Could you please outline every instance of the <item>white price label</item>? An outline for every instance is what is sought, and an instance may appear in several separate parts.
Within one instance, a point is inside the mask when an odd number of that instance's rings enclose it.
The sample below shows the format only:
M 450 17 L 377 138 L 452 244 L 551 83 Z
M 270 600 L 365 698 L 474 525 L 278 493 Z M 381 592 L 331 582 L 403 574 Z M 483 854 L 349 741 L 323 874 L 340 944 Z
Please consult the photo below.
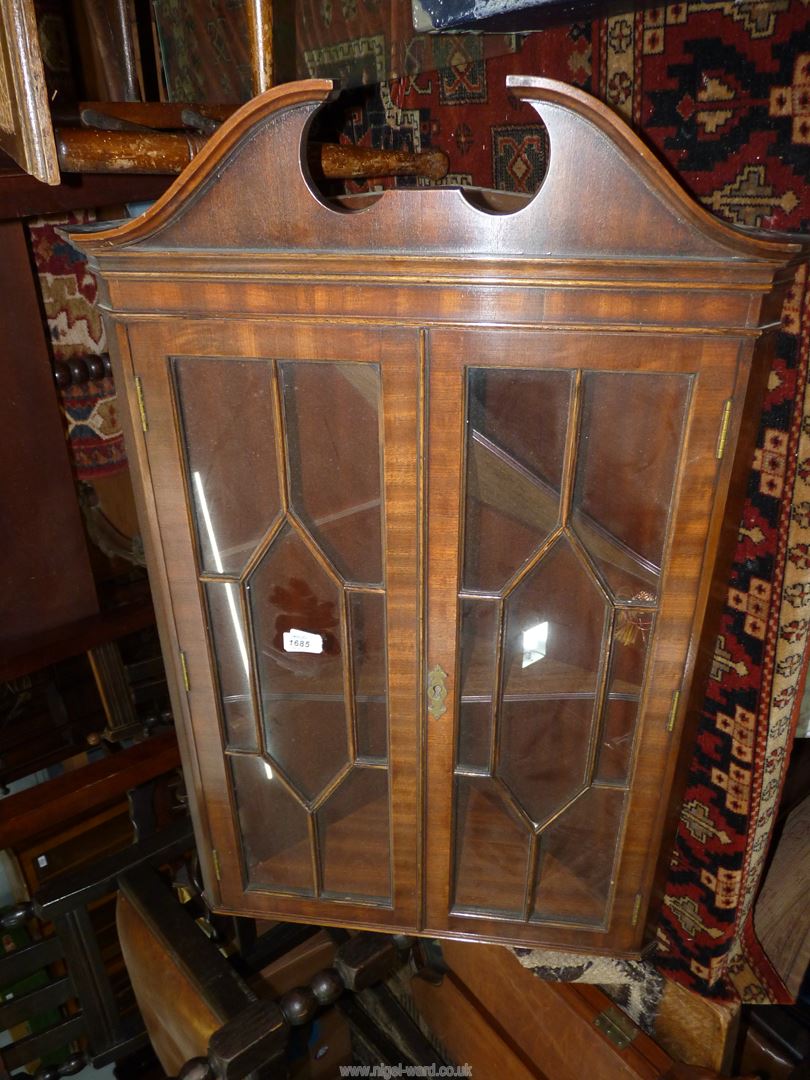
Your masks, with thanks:
M 321 635 L 292 628 L 288 631 L 283 633 L 283 647 L 286 652 L 303 652 L 319 654 L 323 652 L 323 639 Z

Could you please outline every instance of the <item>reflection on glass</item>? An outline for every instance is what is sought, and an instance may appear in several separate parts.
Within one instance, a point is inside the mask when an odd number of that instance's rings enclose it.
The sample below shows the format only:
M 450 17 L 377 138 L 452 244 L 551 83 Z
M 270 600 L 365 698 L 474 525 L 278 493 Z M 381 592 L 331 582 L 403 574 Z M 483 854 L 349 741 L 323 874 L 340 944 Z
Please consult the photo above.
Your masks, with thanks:
M 233 748 L 252 750 L 258 749 L 253 708 L 253 697 L 248 668 L 245 637 L 237 586 L 230 583 L 209 583 L 204 584 L 209 616 L 209 630 L 214 652 L 227 745 Z
M 212 556 L 215 570 L 220 574 L 224 573 L 224 567 L 215 535 L 205 492 L 200 473 L 195 471 L 192 475 L 205 530 Z M 233 584 L 227 583 L 224 587 L 231 619 L 233 633 L 246 676 L 249 676 L 249 671 L 247 651 L 241 620 L 241 616 L 238 612 L 236 591 Z
M 382 583 L 382 459 L 380 441 L 380 373 L 378 365 L 349 362 L 283 362 L 279 364 L 285 418 L 291 505 L 338 572 L 348 581 L 376 584 Z
M 278 482 L 272 390 L 273 362 L 191 357 L 174 359 L 175 385 L 191 488 L 189 495 L 194 508 L 201 568 L 204 572 L 238 574 L 281 510 Z
M 505 678 L 504 691 L 506 696 L 548 694 L 595 693 L 602 654 L 602 643 L 608 609 L 604 596 L 565 537 L 559 539 L 505 601 Z M 526 636 L 539 647 L 526 649 Z
M 389 862 L 388 858 L 389 828 L 388 774 L 386 769 L 354 767 L 317 813 L 323 880 L 324 895 L 342 898 L 388 900 L 390 896 Z
M 534 625 L 523 631 L 522 636 L 523 657 L 522 662 L 522 668 L 530 666 L 545 657 L 549 633 L 549 624 L 547 620 Z
M 606 579 L 617 600 L 626 603 L 654 603 L 657 596 L 665 536 L 681 445 L 691 379 L 686 374 L 586 372 L 584 376 L 581 432 L 572 513 L 573 527 Z M 628 402 L 632 402 L 632 422 L 628 422 Z
M 559 503 L 572 375 L 565 371 L 527 371 L 474 368 L 469 370 L 467 392 L 467 441 L 465 539 L 463 585 L 465 589 L 498 592 L 559 523 Z

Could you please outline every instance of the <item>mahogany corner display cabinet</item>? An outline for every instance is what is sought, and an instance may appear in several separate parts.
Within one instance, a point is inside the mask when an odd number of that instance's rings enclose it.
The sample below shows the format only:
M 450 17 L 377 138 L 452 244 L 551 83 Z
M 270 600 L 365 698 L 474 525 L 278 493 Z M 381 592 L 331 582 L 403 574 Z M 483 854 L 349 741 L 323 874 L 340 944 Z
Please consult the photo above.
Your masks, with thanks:
M 332 90 L 323 80 L 284 84 L 235 112 L 157 204 L 122 226 L 72 236 L 98 274 L 124 410 L 143 529 L 208 897 L 218 910 L 248 915 L 629 955 L 640 952 L 651 916 L 689 695 L 702 661 L 701 641 L 739 447 L 761 396 L 783 297 L 803 245 L 727 226 L 697 206 L 619 117 L 585 93 L 550 80 L 514 77 L 512 91 L 535 105 L 549 136 L 548 171 L 535 197 L 427 187 L 331 201 L 316 188 L 305 165 L 309 123 Z

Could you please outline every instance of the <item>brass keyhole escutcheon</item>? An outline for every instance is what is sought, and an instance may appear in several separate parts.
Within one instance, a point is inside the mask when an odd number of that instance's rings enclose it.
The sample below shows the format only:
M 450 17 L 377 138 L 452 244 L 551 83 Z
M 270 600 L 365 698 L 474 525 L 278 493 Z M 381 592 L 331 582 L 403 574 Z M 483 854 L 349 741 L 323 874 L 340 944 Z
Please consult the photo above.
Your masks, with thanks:
M 448 693 L 446 684 L 447 674 L 438 664 L 429 672 L 427 686 L 428 710 L 435 720 L 441 718 L 446 712 L 445 701 Z

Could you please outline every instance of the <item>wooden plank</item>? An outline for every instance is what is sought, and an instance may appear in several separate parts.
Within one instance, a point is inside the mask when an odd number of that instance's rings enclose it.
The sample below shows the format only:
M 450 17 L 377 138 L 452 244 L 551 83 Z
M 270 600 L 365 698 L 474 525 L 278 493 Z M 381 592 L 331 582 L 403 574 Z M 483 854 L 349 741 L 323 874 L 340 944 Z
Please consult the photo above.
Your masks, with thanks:
M 50 185 L 59 184 L 59 174 L 33 0 L 0 0 L 0 147 L 38 180 Z
M 481 1009 L 480 1004 L 465 992 L 464 985 L 449 974 L 437 986 L 419 978 L 412 979 L 411 990 L 417 1006 L 430 1028 L 446 1048 L 456 1065 L 471 1065 L 473 1076 L 490 1077 L 503 1076 L 513 1080 L 543 1080 L 547 1076 L 556 1078 L 556 1074 L 541 1071 L 512 1040 L 493 1018 Z
M 28 1019 L 63 1004 L 72 994 L 71 982 L 66 976 L 29 993 L 16 998 L 8 998 L 0 1008 L 0 1030 L 7 1030 Z
M 130 202 L 155 200 L 171 184 L 172 177 L 160 175 L 140 176 L 126 174 L 108 175 L 98 174 L 69 176 L 56 186 L 45 185 L 15 166 L 0 151 L 0 219 L 22 218 L 82 208 L 124 204 Z
M 23 1038 L 2 1049 L 3 1064 L 10 1071 L 21 1067 L 69 1044 L 84 1033 L 84 1018 L 82 1014 L 77 1014 L 64 1022 L 43 1032 Z
M 36 971 L 40 970 L 63 956 L 61 943 L 57 937 L 51 936 L 24 948 L 8 954 L 0 958 L 0 980 L 3 985 L 9 985 Z
M 97 610 L 97 599 L 51 369 L 49 354 L 24 226 L 19 221 L 0 223 L 0 292 L 4 298 L 0 310 L 0 339 L 4 344 L 3 362 L 0 368 L 3 438 L 0 448 L 0 496 L 5 521 L 14 525 L 4 535 L 2 570 L 0 581 L 0 640 L 5 647 L 25 637 L 89 615 Z
M 89 765 L 8 797 L 0 802 L 0 848 L 15 848 L 32 843 L 40 836 L 53 831 L 55 821 L 64 826 L 74 819 L 121 799 L 126 791 L 135 786 L 178 767 L 179 755 L 174 732 L 166 732 Z
M 145 628 L 154 623 L 154 612 L 151 601 L 147 598 L 121 608 L 94 614 L 31 636 L 12 645 L 0 659 L 0 680 L 7 681 L 49 665 L 90 650 L 102 644 Z
M 754 910 L 754 925 L 761 944 L 792 996 L 797 997 L 810 962 L 810 905 L 806 899 L 810 882 L 810 796 L 788 816 Z
M 442 943 L 443 956 L 454 975 L 487 1013 L 506 1031 L 528 1060 L 539 1062 L 553 1080 L 628 1080 L 635 1078 L 648 1080 L 663 1075 L 672 1064 L 671 1059 L 647 1036 L 638 1029 L 630 1045 L 620 1051 L 594 1024 L 596 1017 L 613 1003 L 597 987 L 545 982 L 523 967 L 509 951 L 498 946 L 446 941 Z M 426 1014 L 428 1025 L 432 1019 Z
M 739 1003 L 728 1003 L 702 997 L 671 981 L 666 979 L 663 997 L 658 1008 L 653 1033 L 655 1039 L 674 1059 L 691 1065 L 711 1068 L 725 1075 L 729 1071 L 737 1040 L 741 1007 Z
M 180 856 L 192 846 L 191 824 L 186 818 L 182 818 L 137 844 L 112 853 L 88 867 L 65 873 L 51 880 L 37 892 L 35 904 L 38 917 L 52 920 L 68 914 L 80 905 L 87 905 L 93 900 L 115 890 L 119 875 L 147 863 L 157 864 Z

